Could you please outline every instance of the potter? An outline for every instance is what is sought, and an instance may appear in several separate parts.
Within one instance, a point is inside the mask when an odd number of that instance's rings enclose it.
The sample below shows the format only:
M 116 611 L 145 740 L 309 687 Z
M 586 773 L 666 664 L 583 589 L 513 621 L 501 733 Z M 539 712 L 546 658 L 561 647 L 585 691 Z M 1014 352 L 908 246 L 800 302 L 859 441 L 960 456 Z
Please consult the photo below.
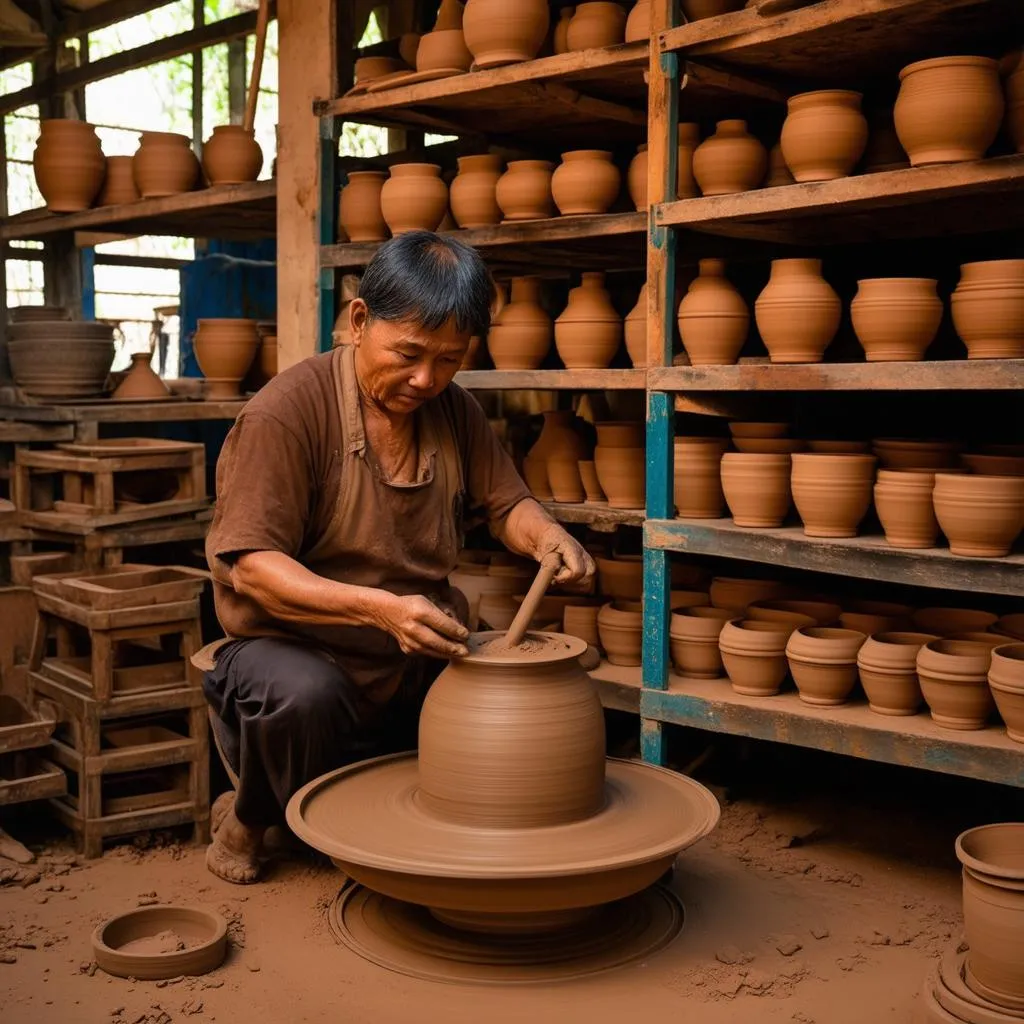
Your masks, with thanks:
M 486 520 L 494 536 L 514 552 L 537 559 L 554 552 L 562 562 L 555 582 L 586 581 L 595 570 L 590 556 L 533 500 L 474 399 L 452 382 L 473 336 L 486 337 L 495 287 L 478 253 L 458 241 L 425 231 L 410 231 L 382 245 L 362 278 L 359 295 L 348 306 L 352 343 L 307 360 L 278 374 L 250 401 L 229 434 L 218 465 L 216 515 L 206 542 L 218 617 L 226 635 L 203 682 L 219 743 L 240 781 L 207 853 L 209 870 L 232 882 L 252 882 L 259 876 L 259 847 L 265 829 L 281 822 L 290 796 L 309 781 L 351 762 L 415 746 L 417 719 L 427 689 L 448 660 L 467 654 L 462 595 L 448 586 L 467 519 Z

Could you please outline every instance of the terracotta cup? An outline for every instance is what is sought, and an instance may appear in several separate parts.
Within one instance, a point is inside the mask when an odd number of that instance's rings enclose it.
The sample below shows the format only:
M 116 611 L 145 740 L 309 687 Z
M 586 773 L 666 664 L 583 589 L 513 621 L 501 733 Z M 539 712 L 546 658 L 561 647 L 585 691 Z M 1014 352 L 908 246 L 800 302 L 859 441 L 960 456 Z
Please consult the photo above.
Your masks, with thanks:
M 868 698 L 870 710 L 882 715 L 901 716 L 917 714 L 923 701 L 916 665 L 917 654 L 923 645 L 938 638 L 934 634 L 893 631 L 877 633 L 868 637 L 857 653 L 857 664 L 860 681 Z
M 933 720 L 941 727 L 961 731 L 970 731 L 984 728 L 995 707 L 987 679 L 992 649 L 987 643 L 946 638 L 929 642 L 920 648 L 915 663 L 924 699 L 928 706 Z
M 696 605 L 675 610 L 670 617 L 670 652 L 673 665 L 680 675 L 696 678 L 719 678 L 724 672 L 719 645 L 719 638 L 725 623 L 733 617 L 732 609 L 722 609 L 707 605 Z
M 876 458 L 868 455 L 829 455 L 810 453 L 798 453 L 791 456 L 793 463 L 791 483 L 794 503 L 801 518 L 806 536 L 839 538 L 856 536 L 858 526 L 870 507 Z
M 789 623 L 734 619 L 725 623 L 721 630 L 719 644 L 723 665 L 732 687 L 738 693 L 751 696 L 769 696 L 779 693 L 787 676 L 786 645 L 794 627 Z
M 851 318 L 856 335 L 864 350 L 867 361 L 918 361 L 923 359 L 927 349 L 936 336 L 942 319 L 943 305 L 937 293 L 937 280 L 925 278 L 876 278 L 858 280 L 858 291 L 851 303 Z
M 798 628 L 789 638 L 786 649 L 788 664 L 801 700 L 814 706 L 832 706 L 846 703 L 857 682 L 857 653 L 867 638 L 863 633 L 854 630 L 813 626 Z
M 868 139 L 868 124 L 861 110 L 861 94 L 852 90 L 828 89 L 798 94 L 789 98 L 787 116 L 782 128 L 780 144 L 785 161 L 795 180 L 801 182 L 830 180 L 849 175 L 864 152 Z
M 598 612 L 597 627 L 602 647 L 605 651 L 609 662 L 616 665 L 636 666 L 641 665 L 642 607 L 639 601 L 616 601 L 605 605 Z
M 756 528 L 772 528 L 781 526 L 789 510 L 792 499 L 790 482 L 791 468 L 791 457 L 787 454 L 725 453 L 721 460 L 721 484 L 726 502 L 737 526 Z
M 971 557 L 1002 557 L 1007 555 L 1024 526 L 1024 477 L 965 475 L 938 472 L 935 476 L 934 509 L 939 525 L 949 541 L 951 553 Z

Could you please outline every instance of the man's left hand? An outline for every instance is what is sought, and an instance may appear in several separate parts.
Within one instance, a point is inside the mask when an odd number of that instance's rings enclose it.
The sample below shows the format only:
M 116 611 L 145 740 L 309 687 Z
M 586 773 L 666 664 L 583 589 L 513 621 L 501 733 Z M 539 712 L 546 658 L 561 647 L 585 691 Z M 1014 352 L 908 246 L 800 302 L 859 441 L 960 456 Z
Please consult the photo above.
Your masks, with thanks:
M 584 547 L 580 544 L 558 524 L 553 523 L 542 534 L 535 557 L 539 563 L 549 554 L 557 553 L 562 564 L 553 581 L 558 586 L 573 583 L 588 584 L 596 571 L 595 563 Z

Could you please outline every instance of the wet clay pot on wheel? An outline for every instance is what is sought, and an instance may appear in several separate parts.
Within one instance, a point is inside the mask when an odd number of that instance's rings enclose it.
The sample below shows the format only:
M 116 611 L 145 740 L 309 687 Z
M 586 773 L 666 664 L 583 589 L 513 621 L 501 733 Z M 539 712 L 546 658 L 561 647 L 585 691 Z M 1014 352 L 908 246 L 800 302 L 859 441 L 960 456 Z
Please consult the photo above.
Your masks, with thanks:
M 1017 742 L 1024 743 L 1024 643 L 1009 643 L 993 649 L 988 678 L 989 685 L 998 710 L 1006 725 L 1008 736 Z
M 381 209 L 381 193 L 389 174 L 384 171 L 348 171 L 348 182 L 341 190 L 339 204 L 339 221 L 350 242 L 374 242 L 387 240 L 389 231 Z
M 510 300 L 501 310 L 493 322 L 488 335 L 487 346 L 496 368 L 500 370 L 535 369 L 540 366 L 550 349 L 553 338 L 553 326 L 551 318 L 540 304 L 541 278 L 533 276 L 512 278 Z
M 264 159 L 262 149 L 256 141 L 254 131 L 241 125 L 223 125 L 214 127 L 211 137 L 203 143 L 202 167 L 209 185 L 234 184 L 256 181 L 262 168 Z
M 838 628 L 816 627 L 803 627 L 794 631 L 787 643 L 786 654 L 790 670 L 802 702 L 817 706 L 836 706 L 847 701 L 857 682 L 857 654 L 867 637 L 858 631 Z
M 645 449 L 641 447 L 608 447 L 598 444 L 594 451 L 594 463 L 601 489 L 607 496 L 609 507 L 631 509 L 645 507 Z
M 640 291 L 636 303 L 624 320 L 623 325 L 624 340 L 628 355 L 634 368 L 644 368 L 647 364 L 647 286 L 646 281 Z
M 725 276 L 726 264 L 724 260 L 708 258 L 699 260 L 699 274 L 690 285 L 678 308 L 677 321 L 682 342 L 692 365 L 735 365 L 748 333 L 750 316 L 745 300 Z
M 51 212 L 77 212 L 88 208 L 100 191 L 104 178 L 106 163 L 94 126 L 86 122 L 70 119 L 41 119 L 40 124 L 40 135 L 33 154 L 33 167 L 38 188 Z
M 934 547 L 938 536 L 938 522 L 935 516 L 933 501 L 935 472 L 923 470 L 882 470 L 878 472 L 873 492 L 875 508 L 889 546 L 906 549 L 924 549 Z
M 967 348 L 968 358 L 1024 358 L 1024 258 L 975 262 L 962 265 L 960 281 L 951 298 L 951 311 L 955 329 Z
M 135 202 L 141 198 L 135 184 L 132 166 L 134 159 L 130 156 L 112 156 L 106 158 L 106 172 L 101 190 L 95 201 L 95 206 L 100 207 Z
M 500 156 L 489 154 L 458 157 L 458 173 L 450 185 L 450 205 L 453 216 L 460 228 L 469 229 L 497 225 L 502 220 L 502 212 L 496 200 L 497 183 L 502 175 L 502 161 Z
M 197 183 L 200 173 L 200 166 L 187 137 L 179 134 L 160 132 L 142 132 L 139 147 L 133 158 L 133 174 L 136 185 L 143 198 L 163 197 L 191 191 Z
M 603 606 L 597 615 L 597 625 L 600 641 L 609 662 L 616 665 L 637 666 L 641 665 L 642 607 L 640 602 L 616 600 Z
M 773 528 L 781 526 L 791 506 L 791 456 L 786 454 L 729 453 L 723 454 L 721 462 L 721 484 L 726 502 L 737 526 L 753 528 Z
M 595 0 L 577 5 L 567 31 L 567 45 L 569 52 L 621 44 L 624 40 L 627 18 L 624 8 L 617 3 L 604 0 Z
M 825 351 L 838 330 L 841 316 L 841 300 L 821 274 L 822 261 L 818 259 L 787 258 L 772 260 L 771 279 L 755 301 L 755 316 L 758 329 L 773 363 L 810 363 L 822 361 Z
M 935 512 L 940 527 L 947 538 L 953 554 L 971 557 L 1002 557 L 1007 555 L 1024 526 L 1024 477 L 983 476 L 970 474 L 940 473 L 936 474 L 933 496 Z
M 788 99 L 788 113 L 781 132 L 780 145 L 788 168 L 797 182 L 833 180 L 850 174 L 865 150 L 868 139 L 868 124 L 861 110 L 861 94 L 852 90 L 830 89 L 797 94 Z
M 554 164 L 544 160 L 519 160 L 509 162 L 505 173 L 499 178 L 496 188 L 496 199 L 506 221 L 517 221 L 549 218 L 555 214 L 551 186 Z
M 695 149 L 693 157 L 693 175 L 704 196 L 737 193 L 759 188 L 767 170 L 767 151 L 760 141 L 748 133 L 746 122 L 738 119 L 727 119 L 717 123 L 715 134 L 706 139 Z
M 235 398 L 239 396 L 241 382 L 247 373 L 254 359 L 259 341 L 255 320 L 233 318 L 199 319 L 193 343 L 196 359 L 208 382 L 207 398 Z
M 705 605 L 679 609 L 670 616 L 670 652 L 673 665 L 678 674 L 693 678 L 720 678 L 724 672 L 719 643 L 719 638 L 725 623 L 733 617 L 733 610 L 717 608 Z
M 553 174 L 551 181 L 552 195 L 561 215 L 583 215 L 602 214 L 608 211 L 617 199 L 621 183 L 621 176 L 618 169 L 612 162 L 612 152 L 603 150 L 589 149 L 562 153 L 562 161 Z
M 674 468 L 673 487 L 676 515 L 682 518 L 715 519 L 722 517 L 724 500 L 721 478 L 721 463 L 725 446 L 725 439 L 713 438 L 679 437 L 674 440 Z
M 567 369 L 607 368 L 622 345 L 623 321 L 616 311 L 604 286 L 605 272 L 586 272 L 581 275 L 581 285 L 570 290 L 567 306 L 555 321 L 554 335 L 557 351 Z
M 466 45 L 472 54 L 475 68 L 485 68 L 532 60 L 538 53 L 548 33 L 550 15 L 547 0 L 519 0 L 513 5 L 504 0 L 466 0 L 463 17 L 463 31 Z
M 791 624 L 739 619 L 734 619 L 724 625 L 719 636 L 719 646 L 724 668 L 734 690 L 738 693 L 751 696 L 771 696 L 779 692 L 786 677 L 788 668 L 785 653 L 786 645 L 793 628 Z
M 793 499 L 807 536 L 833 538 L 856 536 L 858 527 L 870 507 L 876 459 L 868 455 L 828 455 L 812 453 L 798 453 L 791 456 L 793 464 L 791 480 Z
M 170 394 L 168 387 L 151 367 L 152 352 L 147 351 L 131 353 L 131 366 L 111 396 L 112 400 L 165 400 Z
M 861 684 L 867 695 L 871 712 L 890 716 L 903 716 L 916 714 L 922 705 L 923 699 L 916 669 L 917 654 L 924 644 L 939 638 L 931 634 L 893 631 L 877 633 L 866 640 L 857 653 L 857 663 Z
M 921 361 L 937 333 L 942 319 L 943 305 L 937 293 L 937 280 L 924 278 L 877 278 L 858 280 L 858 291 L 851 303 L 851 318 L 857 338 L 864 350 L 867 361 Z
M 992 649 L 987 643 L 963 640 L 942 639 L 931 641 L 920 648 L 916 661 L 917 672 L 924 699 L 930 710 L 932 719 L 943 728 L 965 731 L 983 729 L 994 708 L 994 703 L 987 681 Z
M 390 176 L 383 186 L 381 192 L 381 210 L 391 232 L 395 236 L 413 230 L 436 231 L 448 209 L 448 188 L 440 177 L 441 169 L 440 165 L 425 163 L 394 164 L 390 169 Z

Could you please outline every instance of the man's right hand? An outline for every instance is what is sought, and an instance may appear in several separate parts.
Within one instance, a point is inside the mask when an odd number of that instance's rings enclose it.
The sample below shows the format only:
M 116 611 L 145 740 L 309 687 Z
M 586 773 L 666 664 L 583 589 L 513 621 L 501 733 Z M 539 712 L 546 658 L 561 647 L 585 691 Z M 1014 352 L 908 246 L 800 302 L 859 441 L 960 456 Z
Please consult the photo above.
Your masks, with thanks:
M 387 594 L 378 610 L 379 626 L 395 637 L 403 653 L 443 658 L 464 657 L 469 653 L 465 643 L 470 631 L 454 618 L 446 614 L 426 597 L 421 595 L 401 596 Z

